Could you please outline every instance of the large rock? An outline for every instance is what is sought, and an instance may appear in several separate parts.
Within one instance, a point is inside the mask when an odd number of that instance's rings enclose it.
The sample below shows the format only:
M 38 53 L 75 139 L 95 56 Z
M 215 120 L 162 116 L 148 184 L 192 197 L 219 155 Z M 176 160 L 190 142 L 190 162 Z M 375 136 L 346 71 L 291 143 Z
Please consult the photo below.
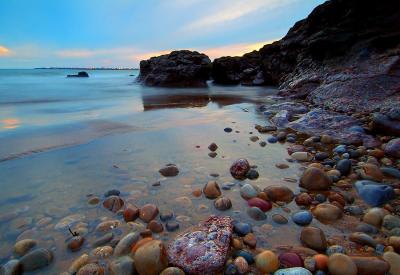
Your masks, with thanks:
M 226 259 L 230 244 L 230 240 L 232 235 L 233 225 L 233 220 L 229 217 L 212 216 L 199 225 L 188 230 L 189 231 L 178 236 L 172 241 L 168 248 L 168 258 L 171 265 L 179 267 L 187 273 L 190 274 L 213 274 L 222 269 Z
M 211 67 L 211 61 L 206 55 L 195 51 L 183 50 L 178 51 L 173 51 L 168 54 L 155 57 L 140 62 L 140 73 L 138 80 L 146 85 L 151 86 L 178 87 L 202 87 L 206 86 L 206 82 L 209 78 Z
M 318 105 L 339 111 L 365 110 L 369 112 L 377 110 L 384 111 L 399 105 L 400 99 L 398 93 L 399 89 L 400 57 L 398 47 L 400 40 L 400 34 L 398 30 L 400 23 L 400 11 L 397 0 L 386 0 L 377 6 L 375 0 L 330 0 L 315 8 L 307 18 L 298 22 L 292 27 L 284 38 L 271 44 L 266 45 L 258 51 L 250 53 L 253 57 L 249 63 L 249 54 L 239 57 L 230 57 L 214 61 L 216 65 L 213 74 L 216 81 L 223 82 L 227 79 L 232 79 L 234 84 L 242 82 L 249 83 L 257 78 L 257 72 L 249 75 L 244 72 L 262 71 L 264 84 L 280 85 L 281 95 L 304 98 Z

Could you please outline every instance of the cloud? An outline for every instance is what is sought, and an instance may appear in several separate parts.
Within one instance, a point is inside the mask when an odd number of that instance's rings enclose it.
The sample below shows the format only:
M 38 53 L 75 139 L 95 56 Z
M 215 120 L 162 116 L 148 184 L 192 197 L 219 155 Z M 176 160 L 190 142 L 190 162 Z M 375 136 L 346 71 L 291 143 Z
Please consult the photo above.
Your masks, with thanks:
M 254 13 L 266 10 L 270 10 L 282 5 L 284 5 L 287 0 L 237 0 L 235 1 L 224 1 L 222 5 L 218 6 L 215 12 L 204 16 L 188 24 L 181 29 L 181 32 L 187 33 L 195 31 L 201 31 L 213 29 L 223 24 L 234 21 L 243 17 L 250 15 Z
M 4 46 L 0 45 L 0 57 L 3 56 L 7 56 L 11 55 L 11 51 L 7 48 Z

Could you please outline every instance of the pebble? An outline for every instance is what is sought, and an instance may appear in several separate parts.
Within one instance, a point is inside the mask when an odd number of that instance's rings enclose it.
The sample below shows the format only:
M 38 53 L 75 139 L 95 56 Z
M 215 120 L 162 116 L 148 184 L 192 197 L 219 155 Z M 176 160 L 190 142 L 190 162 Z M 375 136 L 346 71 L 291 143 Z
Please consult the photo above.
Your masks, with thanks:
M 67 227 L 73 226 L 71 225 L 85 219 L 85 216 L 81 214 L 73 214 L 65 217 L 56 224 L 54 228 L 57 230 L 64 230 L 69 228 Z
M 91 254 L 97 258 L 106 258 L 110 257 L 113 253 L 113 248 L 110 246 L 103 246 L 95 248 L 91 251 Z
M 253 255 L 249 252 L 245 250 L 240 250 L 234 253 L 236 254 L 233 254 L 237 257 L 242 257 L 246 260 L 248 264 L 252 264 L 254 263 L 254 259 Z
M 316 269 L 322 270 L 326 270 L 328 267 L 328 256 L 327 256 L 324 254 L 316 254 L 318 255 L 314 255 L 313 259 L 314 258 L 316 262 Z
M 160 215 L 160 220 L 164 222 L 165 222 L 172 219 L 174 215 L 174 213 L 172 211 L 168 210 L 161 212 Z
M 303 267 L 303 261 L 301 257 L 298 254 L 290 252 L 283 252 L 285 253 L 281 253 L 278 258 L 279 258 L 280 265 L 285 268 L 299 267 Z
M 224 132 L 228 133 L 232 132 L 232 128 L 228 127 L 226 127 L 225 129 L 224 127 Z
M 245 159 L 238 159 L 234 161 L 230 168 L 230 172 L 233 178 L 238 179 L 245 179 L 247 173 L 250 169 L 250 165 L 248 161 Z
M 320 229 L 315 227 L 310 227 L 310 226 L 302 229 L 300 237 L 301 242 L 304 244 L 308 247 L 317 251 L 325 251 L 327 244 L 324 232 Z
M 135 267 L 133 259 L 129 256 L 125 256 L 117 259 L 111 262 L 109 266 L 110 272 L 111 275 L 130 275 L 135 274 Z
M 336 253 L 346 254 L 346 251 L 344 247 L 339 245 L 332 245 L 327 248 L 326 253 L 329 257 L 330 256 Z
M 314 199 L 319 202 L 322 203 L 326 201 L 327 199 L 325 198 L 327 197 L 322 194 L 318 194 L 316 195 L 315 195 Z
M 169 221 L 166 223 L 166 227 L 167 231 L 171 232 L 175 231 L 179 229 L 179 224 L 177 222 L 173 221 Z
M 249 199 L 247 202 L 250 207 L 257 207 L 264 212 L 265 212 L 269 211 L 272 207 L 272 205 L 270 202 L 257 197 L 256 197 Z
M 320 169 L 313 167 L 308 167 L 303 174 L 300 179 L 300 187 L 302 187 L 308 190 L 313 191 L 324 190 L 328 190 L 330 187 L 332 183 L 331 179 Z
M 247 178 L 251 180 L 254 180 L 258 178 L 259 176 L 259 175 L 258 171 L 254 170 L 255 169 L 251 169 L 247 172 L 246 177 Z
M 390 200 L 395 198 L 395 193 L 392 187 L 388 185 L 384 185 L 373 181 L 365 180 L 355 182 L 355 187 L 359 196 L 367 203 L 372 206 L 376 207 L 382 205 Z
M 382 224 L 384 216 L 388 214 L 388 212 L 386 209 L 377 207 L 373 207 L 375 208 L 370 208 L 364 215 L 362 220 L 366 223 L 374 226 L 378 228 L 380 228 Z
M 226 275 L 236 275 L 238 274 L 238 270 L 236 266 L 232 263 L 231 263 L 227 265 L 223 274 Z
M 87 254 L 82 254 L 82 255 L 73 261 L 71 265 L 68 269 L 68 272 L 72 274 L 73 274 L 77 273 L 80 268 L 89 263 L 90 259 L 89 255 Z
M 36 241 L 32 239 L 24 239 L 17 242 L 14 247 L 14 251 L 18 256 L 22 256 L 26 254 L 27 252 L 37 245 L 37 241 Z
M 287 218 L 282 215 L 278 214 L 274 214 L 272 217 L 272 219 L 275 223 L 280 224 L 287 224 L 288 222 Z
M 311 196 L 307 193 L 303 193 L 305 192 L 299 194 L 295 197 L 295 201 L 297 205 L 305 206 L 309 206 L 312 202 L 313 200 Z
M 395 228 L 400 228 L 400 217 L 392 215 L 387 215 L 383 217 L 382 227 L 383 227 L 388 230 L 391 230 Z
M 112 232 L 110 232 L 106 234 L 101 237 L 97 238 L 92 244 L 92 247 L 96 247 L 104 245 L 111 241 L 113 239 L 114 235 Z
M 312 275 L 312 273 L 308 270 L 306 268 L 300 267 L 294 267 L 290 268 L 280 269 L 273 274 L 275 275 Z
M 291 156 L 292 158 L 298 161 L 307 161 L 311 160 L 311 155 L 307 152 L 294 152 Z
M 238 270 L 239 274 L 244 274 L 248 271 L 249 267 L 248 263 L 247 262 L 243 257 L 240 256 L 235 259 L 233 264 L 237 267 L 237 272 Z
M 90 263 L 85 265 L 81 268 L 79 270 L 76 274 L 77 275 L 104 275 L 105 273 L 105 271 L 103 267 L 96 263 Z
M 360 223 L 355 227 L 355 231 L 358 232 L 362 232 L 368 234 L 374 234 L 378 233 L 378 229 L 376 227 L 366 223 Z
M 37 248 L 24 255 L 20 260 L 20 262 L 23 268 L 24 272 L 34 271 L 35 270 L 40 269 L 48 265 L 52 262 L 53 258 L 53 256 L 52 252 L 46 249 L 42 248 Z
M 398 252 L 400 251 L 400 237 L 398 236 L 391 236 L 388 241 L 389 245 L 393 247 L 397 253 Z
M 218 155 L 217 154 L 216 152 L 212 152 L 208 153 L 208 156 L 212 158 L 214 158 Z
M 294 196 L 293 191 L 287 187 L 286 186 L 276 185 L 266 187 L 263 191 L 267 194 L 268 199 L 269 199 L 274 202 L 283 202 L 288 203 L 292 201 Z
M 211 143 L 208 147 L 209 150 L 213 152 L 217 150 L 218 148 L 217 144 L 213 142 L 214 143 Z
M 125 222 L 131 222 L 136 220 L 139 216 L 139 209 L 135 206 L 129 206 L 124 210 L 123 215 Z
M 397 139 L 393 139 L 387 143 L 384 149 L 384 151 L 387 156 L 396 158 L 400 158 L 400 138 L 395 138 Z
M 88 200 L 88 204 L 91 205 L 96 205 L 100 202 L 100 198 L 96 196 L 92 196 L 94 197 L 90 197 Z
M 128 254 L 131 250 L 133 246 L 139 239 L 139 234 L 136 232 L 131 232 L 133 233 L 129 233 L 126 235 L 119 241 L 114 250 L 114 256 L 119 257 L 123 255 Z
M 264 141 L 262 141 L 258 144 L 262 147 L 264 147 L 268 144 Z
M 266 215 L 260 208 L 256 207 L 251 207 L 247 209 L 247 214 L 253 219 L 257 221 L 264 220 L 268 217 Z
M 249 184 L 244 184 L 240 189 L 240 194 L 244 199 L 248 200 L 252 198 L 257 197 L 258 192 L 257 191 L 253 186 Z
M 75 252 L 79 250 L 83 244 L 85 239 L 81 236 L 74 236 L 68 241 L 68 245 L 67 246 L 70 251 Z
M 196 188 L 198 189 L 195 189 L 192 191 L 192 195 L 195 197 L 200 197 L 202 194 L 202 190 L 200 188 Z
M 244 244 L 245 244 L 251 248 L 255 248 L 257 243 L 257 240 L 254 234 L 252 233 L 248 233 L 250 234 L 245 235 L 243 239 Z
M 242 222 L 238 222 L 234 223 L 233 231 L 239 235 L 239 236 L 243 236 L 247 235 L 247 234 L 252 232 L 252 228 L 250 224 Z
M 178 175 L 179 174 L 179 170 L 176 165 L 172 164 L 169 164 L 159 170 L 159 172 L 162 176 L 167 177 L 173 177 Z
M 279 260 L 275 253 L 269 250 L 266 250 L 256 255 L 255 259 L 255 263 L 258 270 L 263 273 L 272 273 L 279 269 Z
M 22 265 L 21 265 L 19 260 L 13 259 L 0 266 L 0 274 L 5 275 L 16 275 L 23 274 Z
M 328 262 L 328 266 L 329 272 L 333 275 L 357 275 L 357 267 L 353 261 L 349 256 L 343 254 L 337 253 L 330 256 Z
M 103 203 L 103 206 L 107 209 L 115 213 L 121 209 L 124 205 L 124 201 L 118 196 L 110 195 L 112 196 L 108 196 Z
M 390 274 L 394 275 L 395 274 L 400 274 L 400 255 L 394 252 L 385 252 L 383 255 L 383 259 L 387 262 L 388 262 L 390 266 L 390 271 L 389 269 Z
M 280 169 L 285 169 L 289 168 L 289 165 L 288 165 L 284 163 L 279 163 L 274 165 L 276 166 L 276 167 Z
M 312 211 L 313 214 L 318 220 L 323 221 L 333 221 L 338 219 L 342 217 L 343 212 L 340 208 L 332 204 L 328 203 L 321 203 L 323 204 L 318 204 Z
M 278 139 L 276 137 L 272 136 L 268 138 L 267 137 L 267 141 L 270 143 L 277 143 L 278 141 Z
M 329 156 L 329 154 L 325 152 L 319 152 L 315 154 L 315 160 L 320 161 L 322 161 L 328 158 Z
M 229 198 L 225 197 L 220 197 L 214 201 L 214 204 L 215 208 L 221 211 L 224 211 L 230 209 L 232 206 L 231 200 Z
M 204 186 L 203 191 L 203 192 L 206 198 L 210 199 L 214 199 L 218 197 L 222 194 L 219 186 L 217 182 L 215 181 L 210 181 Z
M 255 142 L 259 140 L 259 137 L 255 136 L 251 136 L 249 139 L 251 140 L 249 141 Z
M 358 275 L 371 275 L 369 274 L 378 275 L 386 275 L 390 268 L 390 266 L 387 262 L 376 257 L 360 257 L 354 256 L 352 257 L 351 257 L 357 268 Z
M 180 268 L 174 267 L 169 267 L 165 269 L 161 272 L 161 274 L 159 275 L 185 275 L 185 274 Z
M 118 196 L 120 195 L 120 191 L 116 189 L 111 189 L 104 193 L 104 197 L 106 197 L 106 198 L 110 196 Z
M 141 207 L 139 211 L 139 215 L 140 219 L 147 223 L 154 219 L 155 219 L 159 212 L 159 211 L 156 205 L 152 204 L 147 204 L 142 207 Z
M 303 226 L 309 225 L 312 222 L 313 218 L 312 214 L 308 211 L 307 210 L 303 210 L 297 212 L 292 215 L 292 220 L 297 224 Z
M 399 179 L 400 179 L 400 170 L 390 167 L 382 167 L 381 169 L 382 173 L 388 176 L 393 177 Z
M 345 176 L 349 175 L 352 169 L 352 164 L 350 160 L 347 159 L 343 159 L 338 161 L 335 168 L 339 171 L 342 176 Z
M 110 231 L 115 228 L 121 225 L 121 222 L 117 220 L 111 220 L 107 221 L 104 221 L 97 225 L 96 230 L 96 231 L 101 232 L 105 232 Z

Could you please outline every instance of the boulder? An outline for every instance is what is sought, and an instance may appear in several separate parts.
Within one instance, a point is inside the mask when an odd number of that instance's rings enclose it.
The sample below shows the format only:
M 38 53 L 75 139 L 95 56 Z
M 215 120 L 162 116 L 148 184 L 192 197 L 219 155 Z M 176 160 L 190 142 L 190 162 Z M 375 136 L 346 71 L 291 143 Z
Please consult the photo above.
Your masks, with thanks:
M 140 73 L 138 80 L 142 83 L 148 86 L 179 87 L 205 87 L 211 71 L 211 61 L 206 55 L 195 51 L 183 50 L 173 51 L 171 53 L 151 58 L 147 60 L 142 60 L 140 63 Z
M 170 244 L 167 251 L 169 263 L 174 266 L 181 268 L 186 274 L 212 274 L 216 273 L 222 269 L 225 263 L 230 244 L 233 227 L 233 222 L 230 217 L 210 216 L 207 220 L 195 227 L 190 228 L 187 232 L 176 237 Z

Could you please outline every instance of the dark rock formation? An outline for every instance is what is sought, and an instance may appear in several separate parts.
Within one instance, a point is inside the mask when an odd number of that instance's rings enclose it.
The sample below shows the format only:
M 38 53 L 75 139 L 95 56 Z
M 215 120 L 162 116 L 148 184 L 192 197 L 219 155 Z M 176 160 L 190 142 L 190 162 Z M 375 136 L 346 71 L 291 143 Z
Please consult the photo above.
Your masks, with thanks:
M 274 85 L 279 85 L 282 95 L 306 99 L 315 104 L 338 111 L 388 111 L 400 103 L 400 2 L 396 0 L 383 0 L 378 4 L 373 0 L 330 0 L 315 8 L 307 18 L 298 22 L 291 28 L 286 36 L 281 40 L 265 46 L 257 52 L 253 52 L 240 57 L 223 57 L 215 60 L 212 75 L 216 83 L 235 83 L 250 84 L 255 80 L 259 84 L 257 76 L 262 71 L 263 84 Z
M 201 87 L 206 86 L 206 82 L 209 78 L 211 67 L 211 60 L 205 55 L 195 51 L 183 50 L 178 51 L 174 51 L 168 54 L 155 57 L 140 62 L 140 73 L 138 80 L 144 84 L 150 86 L 177 87 Z
M 80 71 L 82 72 L 78 72 L 78 74 L 71 75 L 67 75 L 67 77 L 89 77 L 88 73 L 84 71 Z

